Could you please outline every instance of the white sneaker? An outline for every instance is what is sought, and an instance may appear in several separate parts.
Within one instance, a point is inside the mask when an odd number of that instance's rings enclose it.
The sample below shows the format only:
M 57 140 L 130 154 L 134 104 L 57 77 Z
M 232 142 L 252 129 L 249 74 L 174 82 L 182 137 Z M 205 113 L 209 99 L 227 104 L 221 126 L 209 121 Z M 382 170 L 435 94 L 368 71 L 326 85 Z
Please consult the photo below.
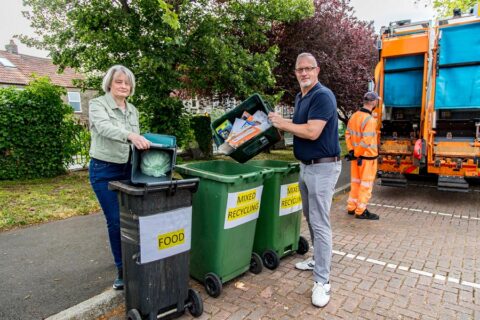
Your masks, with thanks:
M 299 262 L 295 264 L 295 267 L 300 270 L 313 270 L 315 265 L 315 261 L 311 258 L 310 258 L 303 261 Z
M 322 285 L 322 284 L 318 282 L 314 282 L 314 285 L 312 291 L 312 303 L 314 306 L 321 307 L 325 307 L 328 303 L 330 299 L 330 291 L 331 287 L 330 284 L 328 284 Z

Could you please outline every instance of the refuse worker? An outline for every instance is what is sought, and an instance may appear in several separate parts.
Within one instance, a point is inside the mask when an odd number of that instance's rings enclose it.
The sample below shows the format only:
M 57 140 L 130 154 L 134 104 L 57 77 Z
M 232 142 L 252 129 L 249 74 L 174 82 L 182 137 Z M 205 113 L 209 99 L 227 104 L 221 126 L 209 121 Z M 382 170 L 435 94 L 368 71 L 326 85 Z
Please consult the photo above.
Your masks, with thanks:
M 134 94 L 135 86 L 135 77 L 129 69 L 120 65 L 115 65 L 109 69 L 103 79 L 102 88 L 106 95 L 104 95 L 89 101 L 89 124 L 91 132 L 91 139 L 89 173 L 90 182 L 100 204 L 106 219 L 110 245 L 117 271 L 117 277 L 114 281 L 113 288 L 120 291 L 124 287 L 121 249 L 119 205 L 116 192 L 108 190 L 108 182 L 119 180 L 130 180 L 131 174 L 130 158 L 131 154 L 131 143 L 139 149 L 146 149 L 150 148 L 150 142 L 139 134 L 139 114 L 137 109 L 126 99 Z
M 377 123 L 376 119 L 372 115 L 372 111 L 377 107 L 380 98 L 374 91 L 365 93 L 363 101 L 363 107 L 352 115 L 348 123 L 345 134 L 346 144 L 349 151 L 345 158 L 351 162 L 351 187 L 349 197 L 347 201 L 347 211 L 349 215 L 355 215 L 355 218 L 373 220 L 378 220 L 379 216 L 368 211 L 367 206 L 369 200 L 370 200 L 377 169 L 378 145 L 377 147 L 378 140 L 376 131 Z
M 314 282 L 312 292 L 312 304 L 318 307 L 325 307 L 329 301 L 331 289 L 330 280 L 330 274 L 332 251 L 332 234 L 330 222 L 330 210 L 335 186 L 341 171 L 340 150 L 338 131 L 338 119 L 336 99 L 331 90 L 321 84 L 318 80 L 320 69 L 315 58 L 309 53 L 301 53 L 296 60 L 295 72 L 301 91 L 295 98 L 295 106 L 293 120 L 283 118 L 277 113 L 269 112 L 269 118 L 274 126 L 294 135 L 293 147 L 295 156 L 300 162 L 299 186 L 302 200 L 303 212 L 307 221 L 314 249 L 314 258 L 297 263 L 295 268 L 303 270 L 313 270 Z

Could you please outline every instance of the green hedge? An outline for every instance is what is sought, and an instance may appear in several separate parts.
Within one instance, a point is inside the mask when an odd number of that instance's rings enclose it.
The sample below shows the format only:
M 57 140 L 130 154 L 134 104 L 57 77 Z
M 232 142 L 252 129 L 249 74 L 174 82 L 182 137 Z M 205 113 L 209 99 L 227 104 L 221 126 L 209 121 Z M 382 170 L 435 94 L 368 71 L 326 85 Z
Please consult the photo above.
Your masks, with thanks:
M 36 78 L 23 90 L 12 88 L 0 88 L 0 180 L 24 179 L 55 176 L 65 172 L 65 164 L 71 157 L 71 144 L 73 129 L 73 118 L 67 116 L 73 112 L 71 107 L 63 103 L 61 98 L 65 93 L 64 89 L 54 85 L 46 78 Z

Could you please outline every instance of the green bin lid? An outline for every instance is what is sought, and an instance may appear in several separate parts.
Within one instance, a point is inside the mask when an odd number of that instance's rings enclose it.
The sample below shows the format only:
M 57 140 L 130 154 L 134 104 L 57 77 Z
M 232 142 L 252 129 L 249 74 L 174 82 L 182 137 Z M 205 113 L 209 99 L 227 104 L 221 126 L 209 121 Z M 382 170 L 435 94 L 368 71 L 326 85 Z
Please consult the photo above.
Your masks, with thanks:
M 286 174 L 291 173 L 295 173 L 300 171 L 300 167 L 298 162 L 292 162 L 277 160 L 251 160 L 247 162 L 246 163 L 246 164 L 262 168 L 266 168 L 271 169 L 276 173 L 282 173 Z
M 265 168 L 261 168 L 245 164 L 240 164 L 232 161 L 220 160 L 215 160 L 211 161 L 199 162 L 179 165 L 176 166 L 176 171 L 182 174 L 216 181 L 224 183 L 242 183 L 246 181 L 254 181 L 268 178 L 273 174 L 273 170 Z

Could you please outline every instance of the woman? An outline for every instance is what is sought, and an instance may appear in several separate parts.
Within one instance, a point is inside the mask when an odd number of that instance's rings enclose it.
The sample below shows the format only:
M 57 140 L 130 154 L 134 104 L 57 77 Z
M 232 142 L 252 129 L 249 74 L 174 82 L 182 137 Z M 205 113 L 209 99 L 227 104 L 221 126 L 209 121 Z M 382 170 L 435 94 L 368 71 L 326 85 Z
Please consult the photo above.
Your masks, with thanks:
M 115 65 L 109 69 L 103 79 L 102 88 L 106 95 L 91 100 L 89 104 L 89 117 L 91 134 L 90 163 L 89 168 L 90 182 L 100 204 L 106 219 L 111 249 L 118 272 L 118 275 L 113 284 L 113 288 L 117 290 L 123 289 L 123 276 L 120 231 L 120 221 L 119 206 L 116 192 L 108 190 L 109 181 L 129 180 L 131 173 L 130 155 L 132 143 L 137 149 L 146 149 L 150 148 L 150 142 L 139 134 L 139 115 L 137 109 L 131 104 L 127 102 L 127 98 L 134 94 L 135 84 L 135 77 L 129 69 L 120 65 Z

